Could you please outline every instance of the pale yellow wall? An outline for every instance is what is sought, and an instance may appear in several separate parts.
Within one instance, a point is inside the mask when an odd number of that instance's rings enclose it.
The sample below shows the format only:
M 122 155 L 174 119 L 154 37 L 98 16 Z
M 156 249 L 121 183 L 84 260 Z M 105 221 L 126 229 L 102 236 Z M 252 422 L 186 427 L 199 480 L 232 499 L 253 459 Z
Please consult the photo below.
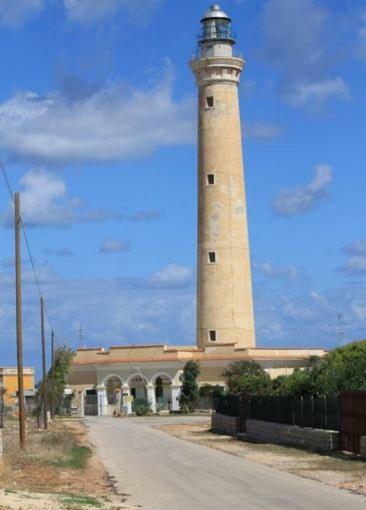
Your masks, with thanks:
M 197 346 L 202 347 L 209 344 L 208 330 L 217 331 L 217 343 L 235 343 L 242 347 L 255 347 L 254 321 L 245 192 L 244 185 L 242 143 L 238 95 L 239 77 L 245 62 L 241 59 L 226 57 L 213 57 L 194 60 L 190 63 L 199 88 L 198 161 L 199 208 L 198 213 L 198 262 L 197 285 Z M 207 258 L 210 251 L 216 252 L 217 258 L 216 264 L 209 264 Z M 215 174 L 215 185 L 207 185 L 207 174 Z M 209 95 L 214 101 L 214 108 L 208 108 L 206 99 Z
M 0 380 L 0 382 L 7 390 L 4 397 L 4 404 L 8 406 L 13 405 L 16 401 L 16 396 L 14 396 L 18 390 L 18 377 L 16 372 L 15 374 L 3 375 Z M 24 390 L 33 390 L 35 386 L 34 381 L 34 374 L 26 374 L 23 376 L 24 386 Z

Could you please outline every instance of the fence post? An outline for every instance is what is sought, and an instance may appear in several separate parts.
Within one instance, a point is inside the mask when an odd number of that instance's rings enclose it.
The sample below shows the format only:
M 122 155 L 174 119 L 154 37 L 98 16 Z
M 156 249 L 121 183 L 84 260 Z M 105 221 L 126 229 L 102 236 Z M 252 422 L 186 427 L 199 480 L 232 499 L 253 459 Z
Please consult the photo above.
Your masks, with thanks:
M 292 425 L 295 425 L 295 420 L 294 403 L 294 399 L 291 399 L 291 413 Z
M 312 394 L 311 396 L 311 420 L 312 428 L 314 428 L 314 398 Z
M 0 466 L 3 462 L 3 456 L 4 452 L 3 441 L 3 432 L 4 431 L 0 430 Z
M 300 417 L 301 427 L 303 427 L 303 396 L 301 396 L 300 399 Z
M 322 397 L 324 398 L 324 424 L 326 431 L 328 428 L 328 424 L 327 407 L 327 400 L 326 396 Z

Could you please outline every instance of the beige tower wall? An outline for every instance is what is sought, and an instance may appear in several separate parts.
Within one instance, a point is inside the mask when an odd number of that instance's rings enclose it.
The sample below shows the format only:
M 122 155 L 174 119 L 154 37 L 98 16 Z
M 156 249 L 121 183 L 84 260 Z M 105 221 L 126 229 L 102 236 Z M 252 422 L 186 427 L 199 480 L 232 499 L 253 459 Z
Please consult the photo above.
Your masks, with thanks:
M 212 57 L 198 59 L 191 62 L 191 67 L 196 76 L 199 92 L 198 153 L 198 182 L 199 192 L 198 235 L 197 344 L 202 347 L 216 343 L 235 343 L 242 347 L 255 347 L 255 339 L 251 275 L 243 165 L 242 141 L 238 94 L 238 82 L 245 63 L 242 59 L 227 57 Z M 215 252 L 217 260 L 213 265 L 208 262 L 208 252 Z M 209 185 L 206 174 L 215 174 L 215 185 Z M 209 337 L 209 330 L 216 331 L 216 342 L 210 342 Z M 206 97 L 213 97 L 214 107 L 207 106 Z

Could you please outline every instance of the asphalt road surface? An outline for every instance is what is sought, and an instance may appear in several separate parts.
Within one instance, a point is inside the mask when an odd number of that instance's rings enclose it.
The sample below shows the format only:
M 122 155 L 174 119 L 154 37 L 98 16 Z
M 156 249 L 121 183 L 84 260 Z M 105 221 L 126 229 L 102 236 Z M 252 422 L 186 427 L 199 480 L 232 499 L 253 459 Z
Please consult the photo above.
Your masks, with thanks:
M 86 422 L 90 429 L 90 436 L 109 473 L 117 480 L 117 488 L 123 493 L 129 494 L 128 503 L 137 505 L 141 505 L 144 510 L 203 510 L 262 509 L 275 510 L 279 509 L 304 510 L 366 510 L 366 498 L 332 488 L 314 481 L 276 470 L 253 462 L 249 462 L 229 454 L 192 443 L 171 436 L 152 427 L 159 424 L 201 419 L 196 417 L 176 418 L 130 418 L 122 419 L 89 417 Z

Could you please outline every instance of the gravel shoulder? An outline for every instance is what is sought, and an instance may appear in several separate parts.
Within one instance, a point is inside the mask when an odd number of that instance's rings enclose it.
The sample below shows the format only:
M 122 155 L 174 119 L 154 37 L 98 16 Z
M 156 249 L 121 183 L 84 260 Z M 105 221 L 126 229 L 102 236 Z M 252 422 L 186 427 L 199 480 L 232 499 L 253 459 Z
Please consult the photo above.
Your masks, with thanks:
M 102 510 L 110 510 L 131 509 L 122 495 L 118 494 L 111 479 L 108 475 L 94 448 L 89 441 L 85 425 L 78 421 L 56 420 L 50 427 L 48 433 L 38 429 L 32 421 L 27 424 L 27 449 L 24 453 L 20 451 L 18 443 L 18 429 L 16 421 L 7 423 L 4 433 L 5 453 L 4 463 L 0 468 L 0 510 L 85 510 L 98 508 Z M 68 445 L 69 440 L 72 446 Z

